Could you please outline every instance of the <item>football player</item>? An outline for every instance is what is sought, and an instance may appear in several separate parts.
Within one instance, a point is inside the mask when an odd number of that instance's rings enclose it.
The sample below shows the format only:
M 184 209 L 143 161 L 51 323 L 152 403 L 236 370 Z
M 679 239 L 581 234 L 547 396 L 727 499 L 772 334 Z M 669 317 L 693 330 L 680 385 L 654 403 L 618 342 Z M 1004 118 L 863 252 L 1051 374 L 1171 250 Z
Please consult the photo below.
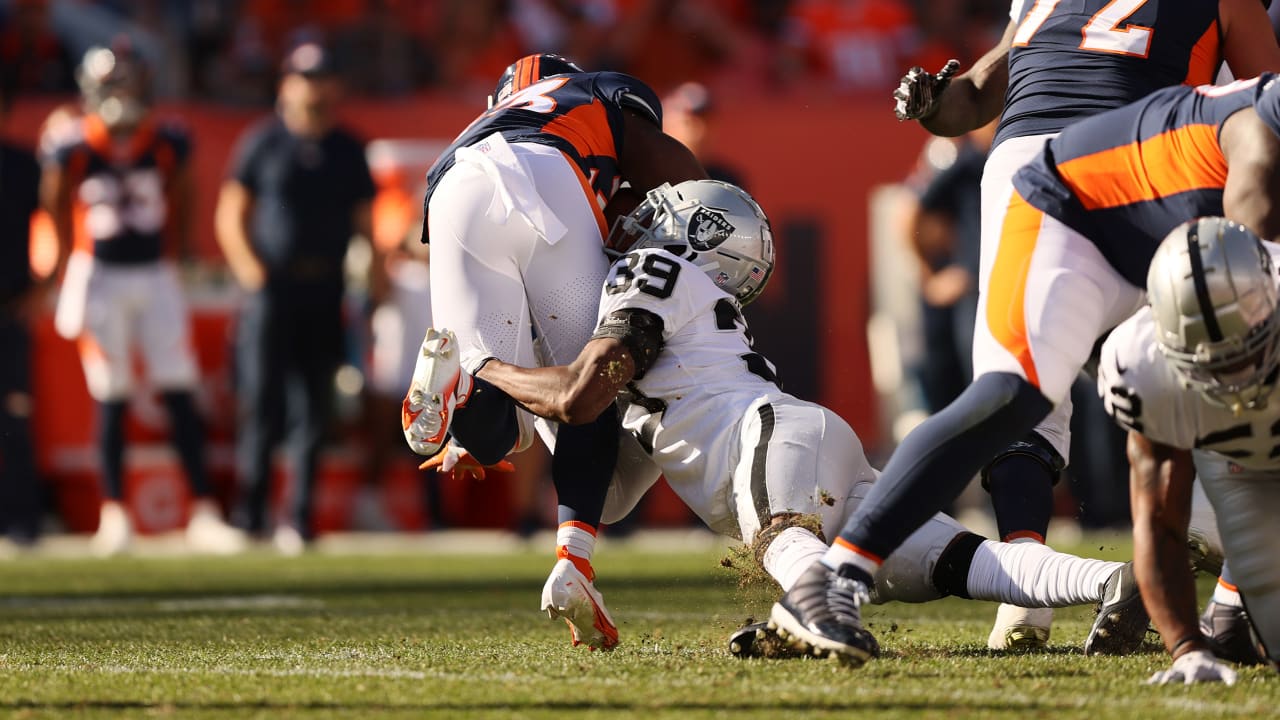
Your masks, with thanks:
M 617 221 L 608 241 L 610 248 L 627 251 L 613 265 L 601 293 L 596 330 L 580 354 L 566 365 L 530 369 L 471 351 L 454 355 L 453 366 L 477 367 L 476 376 L 503 390 L 532 413 L 566 424 L 589 422 L 619 400 L 625 426 L 653 458 L 676 493 L 715 531 L 750 543 L 763 566 L 783 588 L 790 588 L 827 546 L 821 535 L 841 525 L 877 479 L 851 426 L 830 410 L 783 393 L 771 363 L 755 351 L 741 308 L 761 293 L 773 268 L 772 230 L 759 206 L 740 188 L 711 179 L 657 187 L 632 214 Z M 1127 565 L 1058 554 L 1041 545 L 1012 545 L 984 540 L 940 513 L 929 520 L 879 572 L 870 591 L 875 600 L 921 602 L 949 595 L 1048 606 L 1107 601 L 1102 613 L 1114 616 L 1113 632 L 1089 637 L 1091 652 L 1128 652 L 1144 637 L 1147 618 Z M 592 608 L 605 608 L 596 588 L 584 585 L 553 596 L 552 611 L 564 616 L 577 636 L 591 633 Z M 625 516 L 654 480 L 639 485 L 620 478 L 610 489 L 605 522 Z M 756 627 L 736 636 L 737 652 L 748 652 Z
M 975 381 L 954 404 L 935 418 L 916 443 L 896 452 L 884 474 L 894 469 L 949 468 L 958 476 L 980 467 L 984 457 L 1025 433 L 1061 402 L 1099 337 L 1141 307 L 1147 269 L 1162 238 L 1191 216 L 1224 215 L 1268 238 L 1280 236 L 1280 211 L 1273 199 L 1280 196 L 1280 83 L 1274 74 L 1223 85 L 1163 89 L 1136 103 L 1076 123 L 1045 145 L 1035 160 L 1017 173 L 975 338 Z M 830 552 L 773 608 L 772 620 L 816 646 L 856 655 L 862 632 L 857 616 L 835 611 L 822 596 L 869 584 L 876 569 L 905 535 L 928 519 L 929 505 L 902 496 L 912 485 L 906 482 L 890 488 L 880 504 L 864 503 L 836 540 Z M 1164 637 L 1171 650 L 1179 637 Z
M 559 55 L 529 55 L 506 69 L 485 111 L 470 124 L 429 170 L 423 241 L 431 243 L 430 285 L 435 324 L 453 329 L 460 349 L 526 366 L 563 364 L 576 357 L 591 335 L 598 291 L 609 265 L 601 250 L 606 232 L 605 209 L 631 195 L 619 191 L 624 181 L 638 189 L 707 176 L 688 148 L 662 132 L 662 106 L 652 90 L 636 78 L 613 72 L 587 72 Z M 489 466 L 532 442 L 533 417 L 486 381 L 435 369 L 437 359 L 450 353 L 454 339 L 427 338 L 417 374 L 403 403 L 402 424 L 407 442 L 418 454 L 433 454 L 446 467 L 463 448 L 479 463 Z M 557 554 L 589 561 L 608 483 L 618 458 L 620 430 L 616 412 L 605 412 L 588 424 L 560 427 L 554 439 L 546 425 L 538 428 L 553 453 L 552 478 L 559 498 Z M 563 560 L 556 562 L 550 585 L 588 584 L 590 574 Z M 617 633 L 601 615 L 608 646 Z
M 1212 83 L 1224 58 L 1238 78 L 1280 69 L 1280 53 L 1265 10 L 1270 0 L 1085 0 L 1068 4 L 1051 0 L 1013 0 L 1008 25 L 1000 42 L 963 74 L 955 75 L 960 65 L 954 60 L 936 74 L 912 67 L 894 93 L 897 118 L 914 119 L 935 135 L 959 136 L 999 117 L 999 127 L 982 176 L 980 294 L 979 317 L 986 312 L 992 283 L 1000 280 L 991 273 L 1006 219 L 1013 173 L 1038 152 L 1045 140 L 1080 119 L 1133 102 L 1164 86 Z M 1052 490 L 1069 455 L 1070 399 L 1066 399 L 1032 431 L 987 460 L 981 471 L 982 484 L 991 494 L 1001 539 L 1043 542 L 1052 510 Z M 953 413 L 924 425 L 904 444 L 902 459 L 886 468 L 886 479 L 868 507 L 885 502 L 882 495 L 903 482 L 911 489 L 893 490 L 895 497 L 952 496 L 956 485 L 969 480 L 932 461 L 914 462 L 931 446 L 962 431 Z M 1048 639 L 1052 611 L 1025 611 L 1002 605 L 988 643 L 992 648 L 1042 646 Z M 889 551 L 896 541 L 891 537 L 872 543 L 882 551 Z
M 1147 605 L 1174 658 L 1172 667 L 1153 676 L 1151 682 L 1234 682 L 1235 671 L 1216 661 L 1210 641 L 1195 619 L 1195 589 L 1187 565 L 1186 537 L 1192 504 L 1192 483 L 1197 474 L 1216 512 L 1224 551 L 1237 571 L 1238 588 L 1271 663 L 1280 659 L 1280 581 L 1275 560 L 1280 548 L 1271 524 L 1280 508 L 1280 462 L 1275 430 L 1280 427 L 1280 405 L 1271 397 L 1280 360 L 1280 295 L 1273 257 L 1280 249 L 1265 246 L 1245 226 L 1208 216 L 1174 228 L 1152 258 L 1146 283 L 1149 305 L 1115 329 L 1103 345 L 1097 386 L 1111 415 L 1129 431 L 1136 570 Z M 1241 644 L 1251 646 L 1246 633 Z
M 132 535 L 132 522 L 123 503 L 123 465 L 126 403 L 133 388 L 132 349 L 140 348 L 151 384 L 160 391 L 172 424 L 172 437 L 195 499 L 187 529 L 187 540 L 199 550 L 221 553 L 238 552 L 244 545 L 244 536 L 223 521 L 206 474 L 203 427 L 191 394 L 198 379 L 188 316 L 175 266 L 165 258 L 171 242 L 186 240 L 191 204 L 188 134 L 178 126 L 154 120 L 150 112 L 150 77 L 140 57 L 125 43 L 94 48 L 86 52 L 77 74 L 85 111 L 77 129 L 48 153 L 42 184 L 43 201 L 52 216 L 59 243 L 58 267 L 66 267 L 55 315 L 56 331 L 77 343 L 90 394 L 98 405 L 98 436 L 104 499 L 92 547 L 97 554 L 112 555 L 127 549 Z

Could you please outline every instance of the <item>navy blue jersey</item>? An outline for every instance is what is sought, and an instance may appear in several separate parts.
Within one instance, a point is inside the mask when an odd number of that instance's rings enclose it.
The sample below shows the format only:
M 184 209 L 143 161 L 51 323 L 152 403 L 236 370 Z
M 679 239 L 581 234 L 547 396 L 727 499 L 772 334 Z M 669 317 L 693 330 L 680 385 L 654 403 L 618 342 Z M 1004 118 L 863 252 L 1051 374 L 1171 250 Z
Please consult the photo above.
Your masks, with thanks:
M 427 174 L 428 186 L 424 206 L 425 216 L 433 191 L 442 176 L 454 165 L 456 149 L 473 145 L 498 131 L 510 143 L 529 142 L 550 145 L 562 151 L 579 170 L 594 207 L 602 210 L 622 183 L 618 160 L 623 140 L 624 108 L 635 111 L 661 128 L 662 118 L 660 99 L 648 86 L 631 76 L 613 72 L 594 72 L 552 76 L 529 85 L 487 111 L 470 124 L 441 155 Z M 428 238 L 424 225 L 424 242 Z
M 187 163 L 191 143 L 185 129 L 173 124 L 144 123 L 122 144 L 117 144 L 99 117 L 90 114 L 80 121 L 79 131 L 50 153 L 51 160 L 63 171 L 70 190 L 73 219 L 73 241 L 75 249 L 90 253 L 100 261 L 122 263 L 144 263 L 159 260 L 166 250 L 166 239 L 173 231 L 170 202 L 175 174 Z
M 1056 133 L 1077 120 L 1136 101 L 1158 89 L 1180 84 L 1197 85 L 1212 82 L 1221 63 L 1218 0 L 1027 0 L 1022 7 L 1009 56 L 1009 82 L 995 144 L 1012 137 Z
M 1018 195 L 1031 206 L 1059 220 L 1094 242 L 1112 265 L 1135 286 L 1143 288 L 1152 255 L 1169 231 L 1186 220 L 1200 216 L 1221 216 L 1227 165 L 1218 141 L 1221 125 L 1236 112 L 1252 106 L 1267 125 L 1280 136 L 1280 84 L 1276 75 L 1268 74 L 1222 86 L 1180 87 L 1166 88 L 1136 103 L 1085 120 L 1070 127 L 1046 144 L 1038 157 L 1015 174 L 1013 183 Z

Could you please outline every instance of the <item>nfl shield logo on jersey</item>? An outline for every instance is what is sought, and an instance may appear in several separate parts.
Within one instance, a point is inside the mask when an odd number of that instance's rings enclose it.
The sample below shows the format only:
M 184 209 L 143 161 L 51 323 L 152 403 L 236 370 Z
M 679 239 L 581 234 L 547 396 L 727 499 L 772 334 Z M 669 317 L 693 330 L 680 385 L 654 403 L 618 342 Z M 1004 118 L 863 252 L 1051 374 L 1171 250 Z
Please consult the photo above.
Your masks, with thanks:
M 732 234 L 735 228 L 726 218 L 723 213 L 700 207 L 694 213 L 689 221 L 688 241 L 690 246 L 699 251 L 708 251 L 719 245 Z

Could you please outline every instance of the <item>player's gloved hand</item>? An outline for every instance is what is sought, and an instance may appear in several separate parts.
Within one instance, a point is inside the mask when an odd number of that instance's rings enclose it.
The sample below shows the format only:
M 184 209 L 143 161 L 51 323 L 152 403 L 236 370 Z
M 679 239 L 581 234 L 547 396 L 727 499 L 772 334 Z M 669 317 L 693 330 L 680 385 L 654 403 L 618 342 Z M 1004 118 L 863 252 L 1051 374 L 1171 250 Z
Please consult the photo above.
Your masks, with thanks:
M 543 588 L 541 607 L 550 619 L 563 618 L 569 627 L 573 646 L 585 644 L 591 649 L 611 649 L 618 644 L 619 632 L 604 604 L 602 595 L 593 587 L 594 573 L 588 560 L 565 553 L 563 548 L 558 553 L 559 558 Z
M 902 78 L 898 87 L 893 93 L 895 104 L 894 112 L 899 121 L 920 119 L 928 117 L 936 111 L 938 100 L 960 67 L 959 61 L 951 58 L 936 75 L 918 66 L 912 67 Z
M 420 465 L 419 469 L 425 470 L 434 468 L 443 473 L 450 473 L 456 478 L 462 477 L 474 480 L 485 480 L 487 469 L 503 471 L 511 471 L 515 469 L 511 461 L 503 460 L 493 465 L 485 466 L 478 461 L 464 448 L 457 446 L 451 439 L 441 450 Z
M 1195 650 L 1179 656 L 1169 669 L 1155 673 L 1147 680 L 1146 684 L 1159 684 L 1182 683 L 1188 685 L 1203 682 L 1220 682 L 1230 685 L 1236 683 L 1237 673 L 1232 668 L 1216 659 L 1211 652 L 1203 650 Z

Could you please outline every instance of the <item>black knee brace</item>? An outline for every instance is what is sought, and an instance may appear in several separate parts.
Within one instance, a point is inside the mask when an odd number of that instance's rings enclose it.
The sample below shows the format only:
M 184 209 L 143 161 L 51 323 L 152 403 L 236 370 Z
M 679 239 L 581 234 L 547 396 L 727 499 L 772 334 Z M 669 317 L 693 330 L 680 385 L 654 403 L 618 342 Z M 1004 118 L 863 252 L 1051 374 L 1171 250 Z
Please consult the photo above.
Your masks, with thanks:
M 1011 444 L 982 468 L 980 475 L 983 489 L 990 492 L 990 472 L 993 466 L 1010 456 L 1024 456 L 1033 459 L 1043 466 L 1047 474 L 1053 478 L 1053 485 L 1057 484 L 1066 465 L 1065 461 L 1048 440 L 1033 430 L 1024 439 Z

